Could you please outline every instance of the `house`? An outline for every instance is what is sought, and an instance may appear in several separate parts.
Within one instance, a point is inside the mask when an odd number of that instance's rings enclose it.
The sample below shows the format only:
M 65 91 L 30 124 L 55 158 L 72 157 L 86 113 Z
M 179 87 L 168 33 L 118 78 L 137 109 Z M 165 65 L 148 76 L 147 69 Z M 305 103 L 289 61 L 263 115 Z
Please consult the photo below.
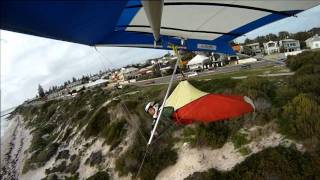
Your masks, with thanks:
M 280 49 L 278 45 L 278 42 L 274 41 L 268 41 L 270 42 L 263 43 L 264 48 L 264 52 L 268 55 L 274 54 L 275 53 L 279 53 L 280 51 Z
M 99 75 L 95 75 L 93 76 L 91 76 L 90 79 L 89 77 L 90 81 L 95 81 L 101 78 L 100 77 Z
M 195 71 L 204 69 L 205 64 L 207 64 L 210 60 L 207 56 L 201 55 L 198 54 L 187 63 L 187 67 L 191 70 L 194 70 Z
M 291 39 L 283 39 L 285 40 L 281 40 L 279 43 L 280 47 L 285 51 L 283 52 L 287 52 L 300 51 L 300 44 L 299 40 Z
M 239 62 L 239 57 L 235 55 L 233 56 L 228 56 L 227 59 L 228 60 L 227 63 L 230 64 L 239 64 L 238 60 Z
M 119 79 L 123 81 L 129 80 L 131 79 L 135 79 L 138 71 L 139 71 L 139 69 L 134 67 L 130 67 L 126 68 L 121 68 L 119 75 Z
M 82 84 L 82 81 L 78 80 L 80 81 L 76 81 L 71 83 L 66 86 L 68 88 L 73 88 L 74 87 Z
M 310 38 L 305 41 L 306 42 L 306 46 L 311 49 L 315 49 L 320 48 L 320 38 L 317 33 L 316 35 Z
M 246 54 L 254 55 L 261 54 L 262 52 L 261 47 L 260 49 L 260 44 L 258 43 L 251 43 L 253 44 L 249 44 L 245 45 L 243 50 L 245 53 Z

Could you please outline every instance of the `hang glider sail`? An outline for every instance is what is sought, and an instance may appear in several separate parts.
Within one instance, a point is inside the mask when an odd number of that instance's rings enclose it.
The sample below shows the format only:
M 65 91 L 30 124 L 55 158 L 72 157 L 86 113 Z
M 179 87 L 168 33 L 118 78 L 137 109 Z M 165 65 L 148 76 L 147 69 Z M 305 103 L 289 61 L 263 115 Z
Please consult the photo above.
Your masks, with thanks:
M 252 102 L 249 98 L 242 96 L 232 95 L 212 94 L 201 91 L 197 89 L 193 86 L 187 81 L 181 81 L 169 97 L 165 103 L 165 107 L 174 107 L 173 119 L 178 123 L 185 124 L 189 124 L 195 122 L 212 122 L 229 119 L 235 117 L 254 111 L 254 106 Z
M 315 6 L 319 4 L 320 0 L 310 0 L 306 1 L 298 0 L 241 0 L 231 1 L 227 0 L 223 1 L 219 0 L 170 0 L 148 1 L 144 0 L 92 1 L 87 0 L 79 1 L 16 1 L 1 1 L 1 29 L 38 36 L 93 46 L 152 47 L 150 48 L 170 49 L 169 44 L 180 45 L 181 39 L 185 42 L 180 48 L 196 51 L 206 50 L 232 54 L 233 51 L 228 44 L 228 42 L 251 31 L 267 24 L 287 17 L 294 16 L 298 13 Z

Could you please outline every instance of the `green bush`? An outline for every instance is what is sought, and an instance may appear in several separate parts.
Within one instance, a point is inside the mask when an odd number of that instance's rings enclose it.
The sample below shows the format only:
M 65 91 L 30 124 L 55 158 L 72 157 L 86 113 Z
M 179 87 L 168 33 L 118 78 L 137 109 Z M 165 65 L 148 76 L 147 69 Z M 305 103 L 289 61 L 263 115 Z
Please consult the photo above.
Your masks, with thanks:
M 109 180 L 110 178 L 108 172 L 104 171 L 100 171 L 95 174 L 87 178 L 86 180 Z
M 102 155 L 102 151 L 100 150 L 101 151 L 94 152 L 89 156 L 91 157 L 87 157 L 89 158 L 85 161 L 85 164 L 89 164 L 91 167 L 99 164 L 104 160 L 104 157 Z
M 245 156 L 251 153 L 251 150 L 247 147 L 243 147 L 238 150 L 239 151 L 241 155 Z
M 109 124 L 110 120 L 110 116 L 108 112 L 106 111 L 108 110 L 107 107 L 103 107 L 91 117 L 85 130 L 84 131 L 84 137 L 89 138 L 90 136 L 94 136 L 95 137 L 102 132 L 103 129 Z
M 313 99 L 305 94 L 300 94 L 295 97 L 292 101 L 283 107 L 282 117 L 279 121 L 280 128 L 282 132 L 288 135 L 297 139 L 301 139 L 308 138 L 315 136 L 320 137 L 320 105 Z
M 189 81 L 192 85 L 201 90 L 205 92 L 214 93 L 222 93 L 227 89 L 231 89 L 235 88 L 236 84 L 237 84 L 238 80 L 233 79 L 229 78 L 222 78 L 220 79 L 214 79 L 206 81 L 195 80 L 191 80 Z
M 197 180 L 222 179 L 226 180 L 243 179 L 253 179 L 251 180 L 261 179 L 319 179 L 320 166 L 319 166 L 317 161 L 308 154 L 302 154 L 298 151 L 290 148 L 285 148 L 280 146 L 275 148 L 269 148 L 262 151 L 260 153 L 254 154 L 247 158 L 241 163 L 235 166 L 231 171 L 221 172 L 215 169 L 211 169 L 206 172 L 197 172 L 193 174 L 186 178 L 186 180 Z
M 73 156 L 73 158 L 72 156 L 70 160 L 72 161 L 67 165 L 67 166 L 65 170 L 66 173 L 70 173 L 72 174 L 76 173 L 76 172 L 78 169 L 79 168 L 81 159 L 80 156 Z
M 295 56 L 289 56 L 286 63 L 287 63 L 287 65 L 292 71 L 296 71 L 297 70 L 303 66 L 307 65 L 308 64 L 312 64 L 319 65 L 320 63 L 320 52 L 310 52 L 305 51 L 305 52 L 299 54 Z
M 249 143 L 249 140 L 247 138 L 247 134 L 241 133 L 239 132 L 235 134 L 231 139 L 235 147 L 235 148 L 239 148 L 244 145 Z
M 65 172 L 66 166 L 66 161 L 63 161 L 58 165 L 49 169 L 47 169 L 46 168 L 45 173 L 48 174 L 59 172 L 61 173 Z
M 126 133 L 126 129 L 125 127 L 127 123 L 126 122 L 123 118 L 122 120 L 110 123 L 103 131 L 102 133 L 102 137 L 104 137 L 106 141 L 107 144 L 111 145 L 111 150 L 115 148 L 118 144 L 120 144 L 123 138 Z
M 156 144 L 149 146 L 148 153 L 144 162 L 143 166 L 139 175 L 140 178 L 144 180 L 155 179 L 156 175 L 162 170 L 166 167 L 175 163 L 178 156 L 175 150 L 172 149 L 174 143 L 171 136 L 168 136 L 165 140 L 161 140 L 156 141 Z M 128 174 L 129 172 L 133 174 L 133 176 L 137 176 L 137 173 L 141 164 L 143 158 L 146 151 L 146 143 L 142 137 L 136 136 L 133 145 L 129 147 L 129 149 L 116 160 L 116 167 L 115 169 L 119 172 L 120 176 Z
M 295 77 L 290 81 L 290 85 L 295 88 L 296 88 L 298 92 L 305 93 L 314 93 L 318 95 L 320 95 L 320 90 L 319 92 L 320 86 L 320 75 L 307 74 L 303 75 L 305 74 L 301 75 L 295 75 Z
M 250 77 L 242 81 L 235 87 L 235 91 L 247 96 L 251 97 L 251 98 L 255 99 L 260 96 L 267 98 L 271 98 L 274 97 L 275 93 L 274 88 L 275 90 L 275 88 L 272 82 L 265 78 L 259 77 Z
M 186 128 L 183 130 L 183 134 L 184 140 L 190 142 L 192 146 L 199 147 L 206 146 L 214 148 L 221 148 L 233 134 L 239 130 L 242 126 L 243 122 L 243 118 L 235 118 L 229 120 L 214 122 L 205 124 L 203 123 L 196 124 L 194 128 Z
M 45 149 L 39 152 L 40 153 L 35 153 L 34 155 L 35 157 L 30 159 L 33 159 L 33 162 L 39 163 L 41 166 L 45 164 L 53 155 L 57 152 L 59 145 L 58 143 L 52 143 L 54 144 L 49 144 L 49 146 Z

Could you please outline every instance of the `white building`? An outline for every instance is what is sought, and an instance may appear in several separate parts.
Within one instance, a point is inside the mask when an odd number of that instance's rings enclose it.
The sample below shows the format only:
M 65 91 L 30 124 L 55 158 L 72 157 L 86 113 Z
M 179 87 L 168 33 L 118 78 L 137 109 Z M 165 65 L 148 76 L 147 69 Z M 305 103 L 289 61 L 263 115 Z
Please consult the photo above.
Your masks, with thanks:
M 305 41 L 306 42 L 306 46 L 311 49 L 315 49 L 320 48 L 320 38 L 317 33 L 316 35 L 310 38 Z
M 121 70 L 119 74 L 119 79 L 122 80 L 126 80 L 135 79 L 138 71 L 139 71 L 139 69 L 134 67 L 131 67 L 127 68 L 121 68 Z
M 196 55 L 195 57 L 190 60 L 187 64 L 188 68 L 191 70 L 201 70 L 205 67 L 203 67 L 205 63 L 209 61 L 210 60 L 207 56 L 201 55 Z
M 82 84 L 83 83 L 79 80 L 80 81 L 76 81 L 71 83 L 66 86 L 68 88 L 73 88 L 74 87 Z
M 282 47 L 284 50 L 284 52 L 287 52 L 300 51 L 300 44 L 298 40 L 292 39 L 283 39 L 285 40 L 281 40 L 279 43 L 280 47 Z
M 244 46 L 244 51 L 246 51 L 250 49 L 251 52 L 248 53 L 258 54 L 262 53 L 262 51 L 260 47 L 260 44 L 258 43 L 251 43 L 253 44 L 248 44 Z
M 278 44 L 278 42 L 274 41 L 270 41 L 266 43 L 263 43 L 265 53 L 269 55 L 276 53 L 279 53 L 280 51 Z

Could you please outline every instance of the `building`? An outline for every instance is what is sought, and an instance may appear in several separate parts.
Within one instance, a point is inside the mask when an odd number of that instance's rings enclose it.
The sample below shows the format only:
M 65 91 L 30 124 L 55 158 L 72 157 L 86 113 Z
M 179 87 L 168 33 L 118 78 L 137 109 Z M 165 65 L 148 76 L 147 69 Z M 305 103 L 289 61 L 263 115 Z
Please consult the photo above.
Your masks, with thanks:
M 209 60 L 210 62 L 210 60 L 207 56 L 201 55 L 198 54 L 187 63 L 187 67 L 191 70 L 195 71 L 204 69 L 205 63 L 206 65 Z
M 279 47 L 278 42 L 274 41 L 270 41 L 266 43 L 263 43 L 264 48 L 264 52 L 268 55 L 275 54 L 273 53 L 278 53 L 280 52 L 280 48 Z
M 282 48 L 284 52 L 287 52 L 300 51 L 300 44 L 299 40 L 291 39 L 283 39 L 285 40 L 281 40 L 279 43 L 280 47 Z
M 119 79 L 123 81 L 129 80 L 131 79 L 135 79 L 138 71 L 139 71 L 139 69 L 134 67 L 130 67 L 126 68 L 121 68 L 119 75 Z
M 225 63 L 233 65 L 238 64 L 239 64 L 239 57 L 235 55 L 231 56 L 228 56 L 227 58 L 227 62 Z
M 317 33 L 316 35 L 310 38 L 305 41 L 306 42 L 306 46 L 311 49 L 315 49 L 320 48 L 320 38 Z
M 262 52 L 261 47 L 260 49 L 260 44 L 258 43 L 251 43 L 253 44 L 248 44 L 244 46 L 243 50 L 245 53 L 246 54 L 254 55 L 261 54 Z
M 82 81 L 78 80 L 80 81 L 76 81 L 71 83 L 66 86 L 68 88 L 73 88 L 74 87 L 82 84 Z

